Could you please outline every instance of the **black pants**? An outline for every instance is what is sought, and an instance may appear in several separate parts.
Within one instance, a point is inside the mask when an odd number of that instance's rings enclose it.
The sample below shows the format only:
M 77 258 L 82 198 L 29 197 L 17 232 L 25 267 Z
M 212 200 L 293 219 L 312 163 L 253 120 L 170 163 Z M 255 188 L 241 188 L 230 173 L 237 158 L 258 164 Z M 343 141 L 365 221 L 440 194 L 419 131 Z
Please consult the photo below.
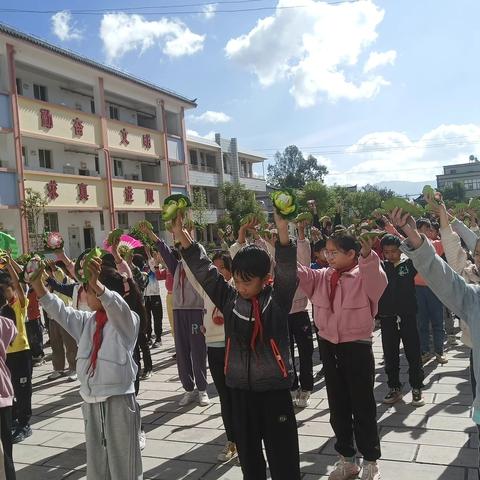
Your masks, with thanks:
M 153 314 L 153 326 L 157 342 L 161 342 L 161 338 L 163 326 L 162 327 L 163 311 L 161 297 L 158 295 L 154 295 L 150 296 L 145 296 L 145 307 L 147 315 L 147 328 L 146 332 L 147 336 L 147 340 L 150 341 L 152 336 L 152 322 L 151 318 Z
M 43 344 L 43 327 L 41 323 L 41 318 L 26 321 L 26 329 L 27 337 L 29 342 L 31 353 L 33 357 L 44 357 Z
M 474 369 L 473 353 L 473 349 L 471 349 L 470 352 L 470 358 L 469 356 L 470 364 L 470 372 L 471 384 L 473 400 L 475 400 L 476 396 L 476 381 Z
M 153 366 L 152 363 L 151 353 L 148 344 L 147 334 L 140 329 L 138 336 L 138 340 L 137 343 L 139 348 L 141 352 L 141 356 L 143 361 L 144 369 L 147 371 L 152 371 Z
M 217 347 L 207 347 L 207 354 L 210 371 L 219 396 L 221 408 L 221 413 L 226 433 L 227 439 L 232 442 L 235 442 L 233 427 L 233 423 L 231 389 L 226 385 L 224 372 L 225 358 L 225 348 Z
M 244 480 L 266 480 L 266 465 L 262 449 L 262 439 L 264 443 L 272 480 L 300 480 L 299 451 L 297 427 L 290 390 L 284 390 L 257 392 L 235 389 L 231 389 L 235 438 Z
M 356 453 L 354 441 L 366 461 L 376 461 L 381 455 L 376 415 L 376 403 L 374 395 L 374 380 L 375 374 L 373 353 L 371 344 L 356 342 L 350 342 L 334 344 L 321 338 L 320 345 L 325 375 L 325 380 L 330 411 L 330 422 L 336 436 L 335 450 L 341 455 L 352 458 Z
M 18 352 L 7 354 L 6 363 L 10 371 L 12 383 L 14 389 L 15 399 L 13 410 L 13 419 L 18 421 L 18 426 L 22 428 L 28 425 L 32 414 L 31 399 L 32 401 L 32 359 L 30 349 Z
M 381 334 L 385 365 L 385 369 L 388 379 L 388 384 L 389 388 L 400 388 L 401 386 L 399 375 L 400 369 L 400 340 L 402 341 L 406 358 L 409 366 L 409 380 L 410 386 L 414 389 L 419 389 L 423 387 L 424 373 L 421 360 L 421 353 L 419 337 L 415 315 L 403 315 L 399 317 L 380 317 L 381 327 Z
M 11 431 L 12 423 L 12 407 L 0 408 L 0 430 L 3 453 L 3 459 L 0 460 L 4 462 L 4 467 L 6 476 L 6 480 L 15 480 L 16 478 L 12 453 L 12 435 Z
M 288 318 L 290 341 L 290 347 L 294 373 L 294 381 L 292 386 L 292 390 L 297 390 L 299 386 L 299 378 L 302 391 L 313 391 L 313 344 L 312 329 L 309 316 L 307 311 L 297 313 L 289 314 Z M 295 365 L 294 355 L 295 343 L 297 344 L 300 366 L 300 375 L 298 377 Z

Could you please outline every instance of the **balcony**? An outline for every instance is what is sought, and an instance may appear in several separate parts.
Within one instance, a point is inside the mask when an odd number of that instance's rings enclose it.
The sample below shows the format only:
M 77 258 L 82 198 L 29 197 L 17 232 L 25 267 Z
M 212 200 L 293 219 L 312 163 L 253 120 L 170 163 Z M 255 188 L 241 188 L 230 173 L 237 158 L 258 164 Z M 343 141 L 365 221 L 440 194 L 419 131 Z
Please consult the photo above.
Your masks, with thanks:
M 240 183 L 242 183 L 248 190 L 257 191 L 262 191 L 262 192 L 266 191 L 266 182 L 264 178 L 262 177 L 246 177 L 240 176 Z
M 113 179 L 113 198 L 115 209 L 123 211 L 160 211 L 162 207 L 164 198 L 167 196 L 167 186 L 163 184 L 131 180 Z
M 20 127 L 22 135 L 30 137 L 45 139 L 66 143 L 99 147 L 101 143 L 100 119 L 96 116 L 62 106 L 20 96 L 18 99 L 19 111 Z
M 25 188 L 31 188 L 35 191 L 47 194 L 49 200 L 48 209 L 86 210 L 100 210 L 106 208 L 108 204 L 106 194 L 105 182 L 102 178 L 88 177 L 76 175 L 70 175 L 52 172 L 39 172 L 31 170 L 25 170 Z
M 169 160 L 176 162 L 184 162 L 184 151 L 183 142 L 181 138 L 176 136 L 167 135 L 167 143 Z
M 163 140 L 160 133 L 143 127 L 139 127 L 114 120 L 107 120 L 107 130 L 109 149 L 113 152 L 129 153 L 136 156 L 140 155 L 145 157 L 156 158 L 163 158 Z
M 189 164 L 189 178 L 190 184 L 195 186 L 218 187 L 220 182 L 220 177 L 218 172 L 215 168 L 207 166 L 202 166 Z

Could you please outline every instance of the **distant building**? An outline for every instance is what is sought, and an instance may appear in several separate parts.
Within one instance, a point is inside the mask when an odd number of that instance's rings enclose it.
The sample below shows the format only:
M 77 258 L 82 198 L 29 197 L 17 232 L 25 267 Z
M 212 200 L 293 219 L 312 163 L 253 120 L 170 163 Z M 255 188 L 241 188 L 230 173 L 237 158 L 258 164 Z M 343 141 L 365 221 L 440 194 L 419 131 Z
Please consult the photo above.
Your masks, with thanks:
M 466 198 L 471 197 L 480 196 L 480 163 L 477 158 L 472 155 L 469 162 L 467 163 L 443 166 L 444 173 L 441 175 L 437 175 L 437 188 L 440 190 L 451 187 L 456 182 L 463 184 L 465 188 Z

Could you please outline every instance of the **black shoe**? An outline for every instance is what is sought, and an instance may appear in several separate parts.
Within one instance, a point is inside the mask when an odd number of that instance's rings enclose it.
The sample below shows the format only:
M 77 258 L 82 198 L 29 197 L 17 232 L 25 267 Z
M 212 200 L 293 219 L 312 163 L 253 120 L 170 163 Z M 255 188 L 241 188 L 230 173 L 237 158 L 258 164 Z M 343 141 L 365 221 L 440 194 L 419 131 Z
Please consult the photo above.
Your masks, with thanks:
M 421 406 L 425 405 L 425 401 L 422 394 L 422 390 L 420 389 L 412 389 L 412 405 L 415 406 Z
M 315 378 L 318 379 L 320 379 L 324 377 L 324 369 L 322 366 L 321 370 L 319 370 L 316 374 Z
M 13 420 L 12 423 L 11 427 L 11 431 L 12 437 L 17 430 L 18 428 L 18 420 Z
M 17 428 L 15 432 L 12 437 L 12 443 L 15 444 L 20 443 L 30 436 L 32 435 L 32 430 L 31 428 L 28 424 L 27 426 Z
M 401 388 L 390 388 L 389 392 L 388 392 L 383 401 L 384 404 L 393 404 L 402 399 L 403 395 L 401 391 Z

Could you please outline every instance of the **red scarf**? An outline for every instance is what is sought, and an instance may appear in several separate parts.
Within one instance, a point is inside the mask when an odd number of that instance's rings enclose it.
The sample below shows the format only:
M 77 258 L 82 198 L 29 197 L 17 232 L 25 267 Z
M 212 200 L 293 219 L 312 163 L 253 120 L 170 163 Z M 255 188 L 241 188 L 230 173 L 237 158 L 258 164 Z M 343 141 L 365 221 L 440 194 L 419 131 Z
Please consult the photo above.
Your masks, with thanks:
M 106 323 L 108 319 L 106 313 L 102 308 L 96 312 L 95 316 L 96 328 L 93 337 L 93 348 L 90 359 L 90 364 L 89 368 L 90 372 L 90 376 L 93 376 L 95 372 L 98 354 L 100 348 L 102 344 L 103 338 L 103 330 Z
M 255 351 L 255 345 L 258 334 L 263 342 L 263 325 L 261 319 L 261 315 L 260 306 L 259 302 L 258 297 L 253 297 L 251 301 L 252 301 L 252 305 L 254 321 L 254 327 L 251 339 L 250 346 L 253 351 Z
M 333 273 L 330 279 L 330 292 L 329 296 L 330 306 L 333 313 L 334 310 L 333 305 L 337 287 L 340 278 L 342 274 L 351 270 L 358 264 L 356 259 L 355 262 L 351 265 L 342 269 L 334 269 Z

